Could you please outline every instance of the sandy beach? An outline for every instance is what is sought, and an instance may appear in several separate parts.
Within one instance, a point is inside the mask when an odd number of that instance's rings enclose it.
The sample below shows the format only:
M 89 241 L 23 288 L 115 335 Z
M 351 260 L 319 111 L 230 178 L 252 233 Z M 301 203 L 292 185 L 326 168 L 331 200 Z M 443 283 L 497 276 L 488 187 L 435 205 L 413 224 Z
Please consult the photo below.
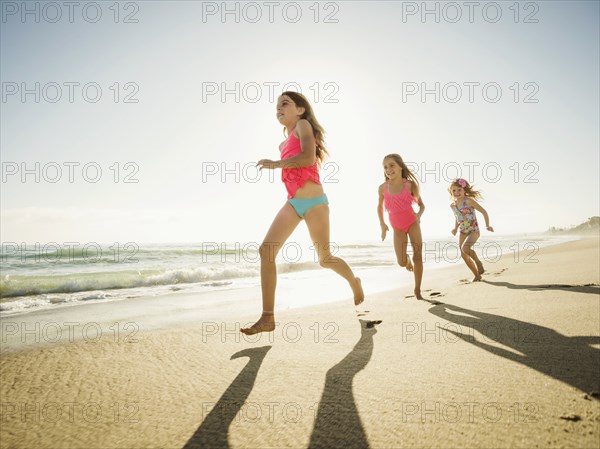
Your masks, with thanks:
M 412 285 L 408 282 L 393 291 L 370 295 L 358 313 L 348 300 L 276 313 L 279 325 L 274 333 L 245 338 L 237 330 L 257 317 L 260 301 L 258 288 L 240 306 L 233 301 L 226 317 L 212 312 L 192 300 L 179 299 L 176 307 L 166 299 L 148 298 L 133 302 L 78 306 L 56 311 L 5 318 L 2 323 L 1 400 L 2 406 L 1 448 L 297 448 L 301 447 L 388 448 L 598 448 L 600 439 L 600 351 L 599 242 L 596 237 L 544 248 L 527 259 L 510 254 L 488 266 L 483 282 L 467 283 L 469 273 L 464 263 L 424 273 L 425 302 L 410 297 Z M 85 327 L 84 338 L 57 338 L 43 322 L 73 323 L 71 330 L 75 336 Z M 17 344 L 27 336 L 41 344 Z M 104 333 L 97 339 L 98 322 Z

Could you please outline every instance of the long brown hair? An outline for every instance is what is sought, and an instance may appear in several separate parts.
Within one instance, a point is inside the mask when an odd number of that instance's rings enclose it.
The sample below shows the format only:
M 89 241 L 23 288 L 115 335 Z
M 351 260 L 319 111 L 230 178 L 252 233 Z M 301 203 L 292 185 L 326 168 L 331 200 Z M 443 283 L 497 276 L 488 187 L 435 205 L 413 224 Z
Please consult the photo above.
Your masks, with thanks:
M 296 105 L 296 106 L 304 108 L 304 112 L 300 117 L 301 119 L 305 119 L 311 124 L 316 143 L 316 158 L 319 165 L 323 164 L 322 163 L 329 154 L 325 146 L 325 141 L 324 139 L 325 131 L 316 118 L 313 110 L 309 102 L 303 94 L 292 91 L 286 91 L 281 94 L 289 97 Z M 286 130 L 284 127 L 284 136 Z
M 452 187 L 459 187 L 463 188 L 466 197 L 476 199 L 483 199 L 481 192 L 473 189 L 473 186 L 469 184 L 469 182 L 462 178 L 456 178 L 450 185 L 448 189 L 449 194 L 453 199 L 452 191 Z
M 415 191 L 414 197 L 418 199 L 420 195 L 420 187 L 419 182 L 417 178 L 409 169 L 404 162 L 400 155 L 393 153 L 385 156 L 384 159 L 391 159 L 399 165 L 402 171 L 401 176 L 403 178 L 405 178 L 410 181 L 414 187 Z M 386 181 L 388 180 L 387 176 L 384 169 L 384 177 Z

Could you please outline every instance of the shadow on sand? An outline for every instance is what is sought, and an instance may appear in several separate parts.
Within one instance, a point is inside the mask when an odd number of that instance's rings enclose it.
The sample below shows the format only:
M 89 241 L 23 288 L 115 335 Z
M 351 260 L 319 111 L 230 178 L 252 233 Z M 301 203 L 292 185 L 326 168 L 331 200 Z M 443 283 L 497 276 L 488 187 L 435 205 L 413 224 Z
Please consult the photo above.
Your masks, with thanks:
M 428 312 L 459 327 L 447 325 L 444 330 L 459 338 L 491 353 L 521 364 L 574 387 L 585 393 L 598 392 L 600 383 L 600 351 L 589 345 L 600 343 L 600 337 L 592 336 L 566 336 L 546 327 L 498 315 L 471 310 L 448 304 L 439 304 L 430 308 Z M 492 345 L 498 343 L 515 351 L 515 352 Z M 483 337 L 475 337 L 473 331 L 480 333 Z M 526 289 L 531 286 L 521 286 Z M 598 399 L 597 393 L 594 397 Z
M 359 320 L 361 327 L 361 337 L 350 353 L 336 365 L 329 369 L 326 375 L 324 390 L 317 411 L 314 427 L 310 441 L 309 448 L 368 448 L 369 444 L 356 405 L 353 394 L 352 383 L 354 378 L 370 361 L 373 351 L 373 337 L 377 330 L 371 321 Z
M 202 423 L 185 445 L 183 449 L 224 449 L 229 448 L 228 439 L 228 432 L 230 425 L 250 394 L 254 385 L 258 371 L 265 357 L 271 346 L 245 349 L 231 356 L 231 360 L 242 357 L 248 357 L 249 361 L 227 389 L 205 418 Z
M 505 287 L 510 289 L 539 291 L 542 290 L 552 290 L 572 292 L 588 294 L 593 294 L 600 295 L 600 286 L 595 284 L 578 285 L 560 284 L 543 284 L 535 285 L 517 284 L 501 281 L 490 281 L 484 278 L 481 282 L 500 287 Z

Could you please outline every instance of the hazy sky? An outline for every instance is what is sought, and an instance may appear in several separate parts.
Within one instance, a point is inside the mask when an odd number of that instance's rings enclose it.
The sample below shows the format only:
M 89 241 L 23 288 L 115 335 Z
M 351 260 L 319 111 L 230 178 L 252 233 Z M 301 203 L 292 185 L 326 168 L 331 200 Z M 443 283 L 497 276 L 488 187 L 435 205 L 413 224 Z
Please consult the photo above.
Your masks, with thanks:
M 449 236 L 454 223 L 446 190 L 450 180 L 460 174 L 483 191 L 491 222 L 499 234 L 543 231 L 550 226 L 571 226 L 599 213 L 599 3 L 595 1 L 483 2 L 427 2 L 396 2 L 227 2 L 196 2 L 192 1 L 80 2 L 74 7 L 62 2 L 2 2 L 1 41 L 1 76 L 2 242 L 147 242 L 260 241 L 287 196 L 278 171 L 257 173 L 253 163 L 264 158 L 278 159 L 278 145 L 284 138 L 275 116 L 276 96 L 287 83 L 298 86 L 312 102 L 319 122 L 324 126 L 331 156 L 321 173 L 331 206 L 332 240 L 340 242 L 378 240 L 377 189 L 383 179 L 382 158 L 393 151 L 418 168 L 426 210 L 421 222 L 424 238 Z M 304 229 L 294 236 L 301 241 L 307 234 Z

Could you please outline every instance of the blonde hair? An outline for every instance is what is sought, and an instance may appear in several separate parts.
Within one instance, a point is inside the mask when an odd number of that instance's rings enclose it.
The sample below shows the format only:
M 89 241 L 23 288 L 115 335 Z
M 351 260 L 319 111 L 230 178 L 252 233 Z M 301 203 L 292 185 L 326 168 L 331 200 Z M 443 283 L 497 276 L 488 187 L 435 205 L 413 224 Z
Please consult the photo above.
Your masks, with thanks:
M 419 182 L 417 178 L 409 169 L 404 162 L 400 155 L 393 153 L 385 156 L 383 160 L 384 161 L 387 159 L 391 159 L 399 165 L 402 172 L 400 177 L 405 178 L 411 182 L 414 187 L 415 192 L 413 196 L 418 199 L 420 195 L 420 189 Z M 386 181 L 388 180 L 387 176 L 384 169 L 384 177 Z
M 473 186 L 469 184 L 469 182 L 462 178 L 457 178 L 452 182 L 448 188 L 448 191 L 451 197 L 453 197 L 452 192 L 452 187 L 459 187 L 463 188 L 466 197 L 476 199 L 483 199 L 481 192 L 477 190 L 474 190 Z
M 300 117 L 300 119 L 305 119 L 312 125 L 313 133 L 316 143 L 316 158 L 319 165 L 323 164 L 322 163 L 329 154 L 325 146 L 325 141 L 324 139 L 325 131 L 316 118 L 313 110 L 307 98 L 300 93 L 292 91 L 286 91 L 281 94 L 281 96 L 287 96 L 294 102 L 296 106 L 304 108 L 304 112 Z M 286 131 L 284 127 L 284 136 Z

